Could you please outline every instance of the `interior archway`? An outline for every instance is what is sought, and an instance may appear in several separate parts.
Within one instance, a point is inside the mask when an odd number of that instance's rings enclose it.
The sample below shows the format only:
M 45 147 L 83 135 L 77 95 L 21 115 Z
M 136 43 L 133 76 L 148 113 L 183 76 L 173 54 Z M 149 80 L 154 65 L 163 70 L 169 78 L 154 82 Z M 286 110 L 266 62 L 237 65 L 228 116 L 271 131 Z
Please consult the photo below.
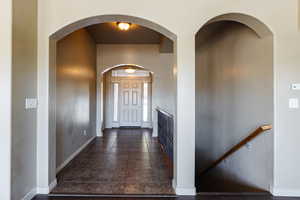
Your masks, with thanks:
M 140 65 L 134 64 L 120 64 L 110 67 L 106 67 L 101 73 L 103 74 L 109 71 L 110 70 L 111 70 L 124 67 L 132 67 L 143 70 L 148 71 L 152 73 L 154 73 L 154 72 Z
M 176 40 L 176 35 L 160 25 L 150 21 L 149 20 L 137 17 L 125 15 L 98 15 L 100 16 L 95 16 L 83 19 L 68 25 L 62 28 L 50 36 L 50 40 L 59 40 L 66 36 L 67 35 L 79 29 L 89 26 L 102 23 L 123 21 L 125 22 L 129 22 L 134 24 L 138 24 L 142 26 L 146 27 L 162 34 L 174 41 Z
M 220 15 L 213 18 L 208 21 L 204 26 L 207 25 L 211 24 L 215 22 L 228 21 L 238 22 L 247 26 L 255 32 L 256 32 L 258 36 L 262 38 L 272 36 L 273 34 L 271 30 L 268 26 L 258 19 L 252 16 L 246 14 L 240 13 L 228 13 L 226 14 Z
M 57 79 L 57 68 L 58 60 L 57 55 L 58 43 L 71 35 L 76 32 L 77 33 L 83 29 L 90 26 L 105 23 L 113 23 L 121 21 L 128 22 L 132 24 L 136 24 L 158 32 L 163 35 L 167 38 L 174 43 L 177 37 L 166 29 L 150 21 L 135 17 L 119 15 L 105 15 L 103 16 L 98 16 L 85 19 L 72 24 L 65 27 L 50 36 L 50 75 L 49 79 L 50 83 L 49 94 L 50 97 L 49 102 L 49 156 L 48 162 L 49 168 L 49 181 L 53 187 L 56 185 L 55 180 L 57 168 L 59 172 L 65 164 L 65 162 L 58 167 L 56 161 L 56 142 L 57 122 L 57 110 L 58 106 L 57 101 Z M 101 70 L 97 64 L 97 78 L 101 76 L 102 72 L 110 69 Z M 70 71 L 69 69 L 68 73 L 75 74 L 79 74 L 76 70 Z M 145 65 L 137 63 L 134 67 L 138 68 Z M 173 61 L 172 68 L 174 67 L 175 60 L 173 57 L 172 63 Z M 155 72 L 155 70 L 151 70 L 148 65 L 144 67 L 148 69 Z M 84 129 L 83 134 L 86 135 L 87 130 Z M 86 75 L 89 76 L 90 72 L 86 71 Z M 99 87 L 99 80 L 97 80 L 97 87 Z M 170 75 L 174 76 L 172 69 Z M 123 66 L 121 65 L 116 66 L 120 68 Z M 176 105 L 172 106 L 176 109 Z M 90 117 L 86 116 L 86 120 Z M 177 112 L 174 110 L 174 114 Z M 169 61 L 168 65 L 171 63 Z M 98 127 L 97 130 L 98 133 Z
M 141 113 L 143 121 L 139 126 L 146 128 L 153 128 L 153 123 L 156 119 L 153 119 L 152 108 L 153 107 L 152 102 L 152 86 L 154 77 L 154 73 L 146 68 L 139 65 L 133 64 L 121 64 L 106 68 L 102 71 L 100 79 L 101 85 L 100 98 L 101 100 L 96 102 L 103 102 L 104 104 L 100 106 L 101 109 L 99 110 L 100 114 L 99 117 L 101 121 L 96 124 L 101 124 L 102 129 L 113 128 L 111 127 L 117 128 L 122 127 L 122 123 L 124 125 L 121 120 L 122 112 L 122 101 L 123 97 L 122 93 L 122 89 L 125 83 L 131 82 L 135 82 L 142 86 L 142 99 L 143 105 Z M 114 102 L 114 104 L 108 103 L 110 102 Z M 125 70 L 130 70 L 129 73 Z M 117 100 L 115 99 L 117 96 Z
M 273 70 L 273 36 L 271 30 L 259 20 L 251 16 L 237 13 L 229 13 L 211 19 L 200 29 L 196 36 L 196 154 L 196 181 L 198 191 L 207 192 L 246 192 L 271 191 L 269 186 L 273 179 L 273 136 L 272 132 L 262 135 L 249 143 L 216 167 L 204 174 L 202 172 L 231 148 L 240 142 L 261 125 L 268 124 L 273 124 L 274 119 Z M 253 168 L 252 163 L 257 165 Z

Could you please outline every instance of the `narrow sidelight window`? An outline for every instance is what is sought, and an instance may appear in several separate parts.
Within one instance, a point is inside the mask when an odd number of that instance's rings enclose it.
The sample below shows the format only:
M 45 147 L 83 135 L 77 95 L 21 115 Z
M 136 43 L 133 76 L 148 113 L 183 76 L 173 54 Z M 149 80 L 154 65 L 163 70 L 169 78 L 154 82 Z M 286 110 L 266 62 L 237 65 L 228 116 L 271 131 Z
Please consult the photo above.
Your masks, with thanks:
M 148 95 L 149 97 L 148 92 L 148 83 L 144 83 L 143 86 L 143 121 L 146 122 L 148 121 Z
M 118 109 L 119 93 L 119 85 L 118 83 L 114 83 L 113 86 L 114 103 L 113 110 L 113 121 L 116 121 L 114 122 L 118 121 Z

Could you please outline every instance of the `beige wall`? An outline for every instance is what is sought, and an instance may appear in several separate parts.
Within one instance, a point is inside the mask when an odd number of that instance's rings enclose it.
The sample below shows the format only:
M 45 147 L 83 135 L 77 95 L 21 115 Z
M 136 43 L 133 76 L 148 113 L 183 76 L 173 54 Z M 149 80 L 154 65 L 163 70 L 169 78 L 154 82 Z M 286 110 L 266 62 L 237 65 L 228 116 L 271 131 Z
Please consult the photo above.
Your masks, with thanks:
M 119 2 L 117 7 L 114 1 L 104 3 L 96 0 L 91 0 L 88 5 L 82 0 L 70 5 L 70 1 L 51 0 L 39 1 L 38 60 L 38 94 L 39 98 L 38 121 L 38 168 L 37 172 L 38 178 L 38 187 L 47 188 L 53 177 L 48 174 L 50 165 L 51 156 L 49 156 L 49 140 L 51 136 L 48 131 L 49 123 L 48 107 L 49 93 L 49 36 L 66 25 L 87 17 L 114 13 L 139 17 L 150 20 L 167 28 L 177 35 L 177 63 L 178 79 L 176 79 L 178 92 L 177 100 L 178 106 L 179 120 L 177 127 L 178 146 L 179 154 L 176 163 L 175 173 L 179 176 L 175 181 L 178 186 L 178 191 L 188 193 L 193 186 L 193 162 L 193 155 L 194 121 L 193 91 L 194 79 L 188 76 L 194 72 L 194 35 L 199 29 L 204 24 L 210 19 L 221 14 L 234 12 L 247 14 L 255 17 L 267 25 L 273 32 L 275 36 L 274 78 L 275 104 L 274 124 L 275 148 L 274 175 L 273 194 L 280 195 L 289 195 L 300 196 L 300 181 L 299 173 L 286 173 L 297 171 L 300 165 L 300 160 L 293 155 L 298 154 L 299 128 L 298 120 L 300 115 L 299 110 L 292 110 L 288 108 L 288 98 L 300 98 L 299 92 L 290 90 L 290 83 L 300 83 L 299 68 L 300 61 L 299 56 L 300 48 L 298 8 L 299 0 L 284 1 L 260 0 L 245 1 L 229 0 L 213 0 L 205 1 L 191 0 L 188 4 L 183 1 L 159 1 L 160 6 L 153 2 L 129 1 Z M 0 77 L 1 111 L 4 110 L 5 117 L 1 115 L 1 121 L 7 126 L 3 126 L 4 132 L 1 136 L 1 150 L 3 160 L 9 160 L 10 144 L 10 78 L 11 62 L 10 45 L 11 39 L 10 28 L 11 24 L 10 7 L 11 0 L 1 0 L 1 14 L 0 54 L 1 69 Z M 7 178 L 9 175 L 9 162 L 0 170 Z M 8 191 L 7 184 L 5 184 L 4 191 Z M 31 9 L 28 3 L 24 8 Z M 5 178 L 0 181 L 2 187 L 2 181 L 8 182 Z M 73 12 L 65 12 L 71 8 Z M 9 199 L 6 194 L 4 199 Z
M 56 167 L 58 167 L 72 155 L 77 150 L 90 139 L 96 135 L 96 45 L 91 37 L 86 30 L 79 30 L 59 41 L 57 45 L 56 92 L 56 163 Z
M 35 0 L 24 1 L 20 0 L 13 0 L 13 58 L 12 62 L 13 66 L 12 71 L 12 146 L 12 200 L 18 200 L 36 188 L 36 161 L 37 142 L 36 138 L 37 114 L 36 109 L 31 109 L 25 110 L 25 98 L 37 98 L 37 1 Z
M 297 171 L 300 165 L 300 160 L 292 156 L 298 153 L 298 142 L 300 138 L 298 133 L 299 127 L 298 119 L 300 115 L 299 110 L 292 110 L 288 108 L 288 98 L 296 97 L 300 98 L 299 92 L 290 90 L 290 83 L 300 82 L 298 67 L 300 63 L 299 55 L 300 49 L 299 45 L 300 39 L 298 30 L 298 0 L 281 1 L 261 0 L 244 1 L 240 0 L 214 0 L 204 1 L 192 0 L 187 3 L 183 1 L 155 1 L 142 2 L 137 0 L 118 2 L 118 6 L 112 1 L 103 3 L 96 0 L 91 0 L 88 5 L 83 1 L 77 1 L 70 4 L 70 1 L 48 0 L 39 2 L 39 20 L 38 86 L 39 99 L 38 122 L 38 185 L 45 188 L 54 180 L 50 173 L 46 173 L 51 171 L 51 154 L 49 154 L 49 144 L 51 147 L 51 130 L 49 133 L 49 112 L 48 107 L 49 95 L 48 91 L 49 85 L 49 36 L 67 25 L 89 17 L 109 14 L 113 13 L 142 18 L 138 21 L 143 24 L 143 19 L 149 20 L 155 23 L 147 23 L 151 28 L 163 30 L 157 24 L 163 26 L 177 36 L 176 41 L 176 51 L 174 72 L 176 73 L 177 104 L 176 109 L 177 115 L 175 149 L 175 174 L 174 185 L 178 194 L 192 194 L 194 190 L 194 171 L 195 97 L 195 80 L 191 74 L 195 74 L 195 59 L 194 36 L 201 26 L 212 18 L 225 13 L 243 13 L 254 17 L 268 26 L 274 34 L 275 55 L 274 60 L 274 86 L 275 96 L 274 117 L 275 153 L 273 194 L 280 195 L 286 195 L 291 194 L 300 196 L 300 177 L 295 178 L 295 174 L 286 175 L 286 171 Z M 113 22 L 117 17 L 107 18 Z M 72 12 L 65 12 L 71 8 Z M 156 6 L 158 2 L 160 6 Z
M 300 1 L 298 0 L 298 19 L 299 29 L 300 31 Z
M 159 107 L 167 111 L 172 114 L 175 114 L 175 82 L 173 72 L 173 61 L 174 59 L 173 54 L 167 53 L 159 53 L 160 45 L 115 45 L 99 44 L 98 47 L 98 71 L 102 72 L 106 69 L 122 64 L 133 64 L 138 65 L 147 69 L 153 72 L 152 93 L 152 103 L 153 115 L 152 113 L 155 135 L 156 133 L 156 125 L 157 121 L 156 116 L 157 115 L 155 109 Z
M 196 180 L 201 191 L 226 192 L 248 192 L 261 190 L 270 191 L 273 177 L 273 132 L 260 136 L 251 142 L 249 148 L 243 148 L 217 167 L 204 177 L 199 177 L 199 173 L 227 151 L 261 125 L 273 124 L 273 54 L 272 37 L 261 38 L 252 30 L 244 25 L 234 22 L 218 22 L 209 25 L 200 30 L 196 38 L 196 150 Z
M 300 173 L 285 173 L 295 171 L 299 168 L 300 162 L 300 158 L 296 156 L 299 152 L 299 142 L 300 138 L 298 134 L 299 126 L 298 120 L 300 115 L 300 109 L 288 109 L 289 98 L 296 98 L 300 99 L 300 94 L 298 90 L 291 90 L 291 84 L 296 83 L 300 83 L 300 67 L 300 47 L 299 33 L 280 36 L 280 39 L 275 46 L 275 60 L 277 64 L 275 67 L 275 115 L 274 132 L 275 130 L 274 157 L 274 190 L 276 195 L 284 194 L 296 196 L 300 196 L 300 182 L 296 181 L 300 178 Z M 299 65 L 294 63 L 299 61 Z

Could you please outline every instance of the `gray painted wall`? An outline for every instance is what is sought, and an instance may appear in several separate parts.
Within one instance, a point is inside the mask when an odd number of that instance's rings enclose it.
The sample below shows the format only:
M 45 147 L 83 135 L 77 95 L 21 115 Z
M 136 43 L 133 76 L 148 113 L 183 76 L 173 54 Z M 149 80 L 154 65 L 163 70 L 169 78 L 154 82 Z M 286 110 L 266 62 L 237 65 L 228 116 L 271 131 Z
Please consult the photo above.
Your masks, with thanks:
M 273 172 L 273 135 L 271 131 L 261 136 L 251 143 L 248 149 L 245 147 L 224 162 L 201 179 L 199 177 L 199 172 L 215 160 L 261 125 L 266 124 L 273 124 L 273 56 L 272 37 L 260 38 L 249 28 L 241 24 L 233 22 L 221 22 L 209 25 L 202 29 L 198 34 L 196 38 L 196 160 L 196 182 L 201 191 L 227 192 L 269 190 L 272 182 Z
M 36 187 L 36 119 L 36 109 L 25 110 L 25 98 L 37 98 L 37 0 L 31 0 L 24 1 L 20 0 L 13 0 L 13 56 L 12 65 L 13 63 L 12 76 L 12 181 L 12 200 L 19 200 L 33 189 Z
M 96 45 L 91 37 L 86 30 L 82 29 L 71 34 L 59 41 L 57 45 L 56 98 L 57 103 L 56 112 L 56 128 L 57 132 L 56 139 L 56 167 L 60 166 L 71 155 L 96 134 Z M 86 136 L 84 133 L 86 130 Z

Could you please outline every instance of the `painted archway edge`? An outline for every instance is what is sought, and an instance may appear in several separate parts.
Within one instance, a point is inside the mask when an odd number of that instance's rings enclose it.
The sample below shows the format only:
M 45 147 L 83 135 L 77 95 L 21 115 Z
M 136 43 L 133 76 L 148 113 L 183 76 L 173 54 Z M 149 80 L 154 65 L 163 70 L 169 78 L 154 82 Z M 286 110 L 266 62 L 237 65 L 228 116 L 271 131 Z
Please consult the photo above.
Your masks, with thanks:
M 198 28 L 195 33 L 195 35 L 196 35 L 202 31 L 204 27 L 213 24 L 213 23 L 224 22 L 228 21 L 229 22 L 236 22 L 241 24 L 252 30 L 256 34 L 258 38 L 269 38 L 271 42 L 272 48 L 272 61 L 273 61 L 271 65 L 273 72 L 274 70 L 275 65 L 274 58 L 274 36 L 275 32 L 265 23 L 261 20 L 251 15 L 235 12 L 237 13 L 228 13 L 212 16 L 214 17 L 208 18 L 205 22 L 205 23 L 198 27 Z M 272 103 L 273 105 L 272 109 L 273 115 L 273 123 L 276 121 L 275 116 L 275 96 L 273 92 L 272 98 L 273 98 L 273 102 Z M 272 87 L 273 91 L 276 86 L 274 82 L 275 77 L 274 73 L 270 73 L 269 76 L 273 78 Z M 272 156 L 272 158 L 269 164 L 273 166 L 272 159 L 275 160 L 274 159 L 274 155 L 275 153 L 273 148 L 271 152 L 268 156 Z M 274 143 L 271 145 L 275 145 L 275 143 L 274 136 L 272 136 L 271 143 Z M 272 172 L 270 181 L 274 179 L 274 175 Z M 273 126 L 273 134 L 275 131 L 274 124 Z M 274 167 L 272 170 L 274 171 Z
M 170 39 L 174 41 L 176 41 L 176 35 L 167 29 L 160 25 L 156 23 L 146 19 L 127 15 L 99 15 L 97 16 L 89 17 L 75 22 L 64 27 L 59 30 L 50 36 L 51 41 L 52 40 L 59 40 L 71 33 L 82 28 L 101 23 L 113 22 L 120 21 L 124 21 L 140 25 L 146 27 L 162 34 Z
M 140 65 L 134 64 L 119 64 L 117 65 L 112 66 L 108 67 L 104 67 L 106 68 L 101 72 L 101 74 L 105 74 L 107 72 L 116 68 L 124 67 L 128 66 L 137 67 L 135 68 L 141 69 L 147 71 L 149 71 L 152 75 L 154 72 Z
M 56 176 L 56 147 L 55 143 L 56 139 L 56 52 L 57 42 L 61 39 L 77 30 L 96 24 L 110 22 L 120 21 L 124 21 L 140 25 L 148 28 L 158 32 L 171 39 L 175 44 L 177 40 L 177 36 L 173 33 L 167 29 L 154 22 L 141 18 L 132 16 L 124 15 L 97 15 L 99 16 L 88 17 L 65 26 L 49 36 L 49 90 L 48 113 L 49 122 L 48 129 L 48 150 L 47 177 L 42 177 L 40 178 L 42 181 L 47 180 L 48 186 L 42 186 L 43 188 L 45 187 L 44 192 L 46 194 L 50 192 L 52 188 L 54 188 L 57 183 Z M 40 183 L 44 185 L 44 182 Z
M 251 29 L 261 38 L 273 36 L 273 32 L 269 26 L 259 19 L 251 15 L 246 14 L 242 13 L 235 12 L 231 13 L 228 13 L 217 15 L 213 17 L 207 19 L 206 23 L 201 26 L 200 27 L 196 32 L 195 34 L 196 34 L 205 26 L 216 22 L 227 21 L 232 21 L 240 23 L 245 25 Z

